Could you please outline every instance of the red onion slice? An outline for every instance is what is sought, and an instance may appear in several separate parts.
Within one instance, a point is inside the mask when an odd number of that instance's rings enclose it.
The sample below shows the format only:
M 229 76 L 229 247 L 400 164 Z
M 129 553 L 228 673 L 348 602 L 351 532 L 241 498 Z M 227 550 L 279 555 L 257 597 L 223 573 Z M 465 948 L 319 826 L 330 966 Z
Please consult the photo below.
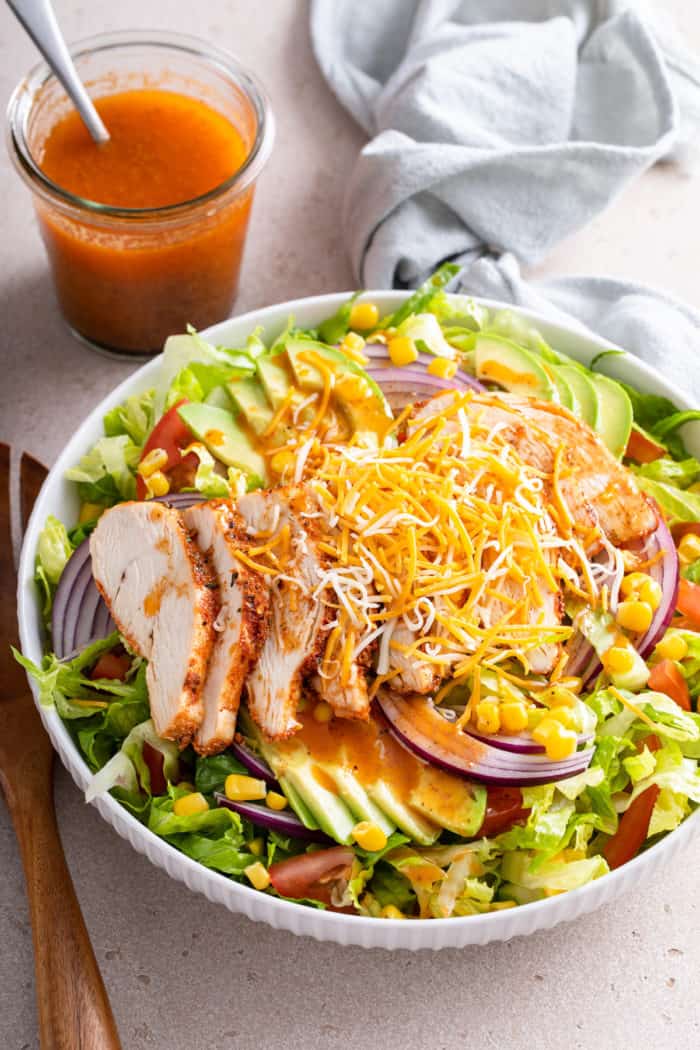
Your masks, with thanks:
M 477 739 L 460 730 L 441 716 L 430 701 L 424 698 L 408 698 L 380 691 L 377 700 L 395 736 L 411 751 L 419 757 L 450 772 L 488 783 L 509 786 L 537 785 L 564 779 L 581 772 L 589 766 L 594 748 L 579 751 L 562 761 L 551 761 L 544 756 L 509 752 Z
M 483 385 L 476 379 L 461 369 L 451 379 L 444 379 L 427 372 L 428 365 L 435 360 L 435 356 L 425 353 L 420 353 L 414 362 L 405 366 L 396 366 L 391 362 L 386 345 L 382 343 L 367 343 L 362 352 L 369 358 L 368 364 L 364 366 L 368 374 L 378 383 L 392 408 L 399 409 L 412 402 L 424 400 L 448 390 L 462 391 L 470 389 L 480 392 L 485 392 Z
M 657 509 L 658 519 L 657 529 L 646 540 L 641 554 L 647 559 L 651 559 L 663 552 L 662 556 L 649 567 L 649 575 L 658 582 L 662 590 L 662 597 L 648 630 L 635 645 L 642 657 L 646 658 L 660 639 L 671 622 L 676 608 L 678 595 L 680 571 L 677 550 L 673 539 L 660 511 Z
M 235 740 L 230 745 L 229 749 L 236 759 L 255 777 L 262 780 L 279 791 L 281 790 L 273 772 L 267 763 L 262 758 L 246 745 Z
M 279 811 L 270 809 L 266 806 L 250 802 L 231 801 L 224 794 L 217 792 L 214 796 L 219 806 L 227 808 L 237 813 L 257 826 L 288 836 L 312 842 L 327 843 L 333 841 L 321 831 L 307 828 L 293 812 L 285 810 Z

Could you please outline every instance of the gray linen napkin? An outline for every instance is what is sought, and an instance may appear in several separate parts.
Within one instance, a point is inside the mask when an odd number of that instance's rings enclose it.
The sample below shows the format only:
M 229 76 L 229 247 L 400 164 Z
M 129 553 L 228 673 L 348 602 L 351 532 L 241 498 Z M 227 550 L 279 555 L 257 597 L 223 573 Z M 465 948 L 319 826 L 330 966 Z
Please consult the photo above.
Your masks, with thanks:
M 371 136 L 349 179 L 343 224 L 358 280 L 367 287 L 413 287 L 447 257 L 462 263 L 461 289 L 538 309 L 554 317 L 573 319 L 657 365 L 673 354 L 675 375 L 700 398 L 700 313 L 644 287 L 601 278 L 566 278 L 526 284 L 518 268 L 539 262 L 558 241 L 578 229 L 609 204 L 628 182 L 658 161 L 692 164 L 700 127 L 700 63 L 683 50 L 670 25 L 639 0 L 312 0 L 311 27 L 315 55 L 329 84 L 340 101 Z

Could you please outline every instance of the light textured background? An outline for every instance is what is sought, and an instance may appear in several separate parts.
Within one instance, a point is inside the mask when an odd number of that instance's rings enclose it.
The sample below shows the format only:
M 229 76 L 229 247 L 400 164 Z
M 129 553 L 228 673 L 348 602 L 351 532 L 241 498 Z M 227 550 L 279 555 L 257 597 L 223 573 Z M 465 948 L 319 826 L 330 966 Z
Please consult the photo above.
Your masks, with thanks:
M 384 1050 L 424 1047 L 441 1050 L 474 1045 L 501 1050 L 621 1050 L 630 1046 L 695 1050 L 700 1044 L 700 925 L 698 884 L 700 841 L 680 863 L 626 899 L 570 926 L 506 944 L 437 955 L 373 952 L 323 945 L 258 926 L 211 906 L 134 853 L 84 802 L 64 771 L 57 771 L 57 806 L 66 852 L 126 1050 L 262 1050 L 378 1044 Z M 306 4 L 300 0 L 205 0 L 197 5 L 181 0 L 92 0 L 85 4 L 56 0 L 56 7 L 69 39 L 109 29 L 161 26 L 198 34 L 229 48 L 257 70 L 272 99 L 279 127 L 276 151 L 259 187 L 238 305 L 240 311 L 298 296 L 348 288 L 353 284 L 338 228 L 344 176 L 363 137 L 328 93 L 316 69 L 309 47 Z M 42 250 L 26 193 L 4 155 L 0 160 L 0 436 L 50 462 L 91 406 L 128 373 L 129 367 L 86 352 L 62 326 L 51 292 Z M 547 273 L 600 272 L 656 283 L 698 305 L 700 180 L 664 165 L 646 175 L 589 228 L 561 245 L 540 270 Z M 20 863 L 4 803 L 0 801 L 0 1050 L 34 1050 L 37 1045 L 31 943 Z M 4 103 L 17 81 L 36 58 L 3 4 L 0 10 L 0 96 Z M 666 0 L 690 45 L 700 50 L 700 11 L 696 0 Z

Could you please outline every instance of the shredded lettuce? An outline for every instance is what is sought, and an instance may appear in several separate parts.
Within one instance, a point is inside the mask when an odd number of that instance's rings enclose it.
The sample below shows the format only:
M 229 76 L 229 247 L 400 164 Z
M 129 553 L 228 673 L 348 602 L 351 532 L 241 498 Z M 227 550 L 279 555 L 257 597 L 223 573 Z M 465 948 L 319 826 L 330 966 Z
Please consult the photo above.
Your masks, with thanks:
M 333 345 L 341 341 L 348 332 L 350 327 L 350 317 L 353 305 L 361 292 L 358 291 L 346 300 L 335 314 L 325 320 L 318 328 L 318 336 L 322 342 Z
M 92 778 L 86 789 L 85 798 L 89 802 L 115 788 L 120 787 L 131 793 L 139 792 L 139 788 L 150 795 L 150 771 L 143 757 L 143 746 L 146 741 L 163 756 L 163 770 L 166 781 L 176 777 L 179 769 L 179 752 L 176 744 L 161 739 L 156 733 L 152 720 L 148 719 L 132 728 L 124 740 L 120 748 Z
M 35 566 L 35 579 L 43 596 L 42 607 L 43 615 L 47 616 L 50 611 L 56 587 L 65 566 L 73 551 L 65 526 L 55 516 L 49 515 L 39 536 Z
M 418 350 L 423 352 L 427 352 L 439 357 L 455 358 L 455 348 L 446 340 L 438 321 L 432 313 L 423 313 L 410 316 L 397 327 L 397 334 L 410 338 L 414 341 Z
M 700 495 L 683 489 L 671 484 L 656 480 L 643 474 L 638 474 L 637 479 L 640 487 L 657 501 L 666 514 L 671 524 L 680 521 L 700 521 Z
M 140 447 L 126 433 L 99 439 L 89 452 L 84 455 L 77 466 L 69 469 L 65 475 L 66 479 L 78 483 L 78 490 L 81 501 L 110 507 L 119 501 L 133 499 L 135 494 L 135 471 L 140 455 Z
M 125 435 L 135 444 L 141 448 L 154 423 L 153 411 L 154 391 L 150 390 L 144 393 L 130 396 L 126 401 L 107 412 L 103 422 L 105 436 L 110 437 Z
M 392 315 L 381 322 L 381 327 L 397 327 L 406 319 L 412 315 L 428 311 L 437 294 L 441 292 L 459 273 L 461 268 L 458 264 L 445 263 L 424 282 L 416 290 Z

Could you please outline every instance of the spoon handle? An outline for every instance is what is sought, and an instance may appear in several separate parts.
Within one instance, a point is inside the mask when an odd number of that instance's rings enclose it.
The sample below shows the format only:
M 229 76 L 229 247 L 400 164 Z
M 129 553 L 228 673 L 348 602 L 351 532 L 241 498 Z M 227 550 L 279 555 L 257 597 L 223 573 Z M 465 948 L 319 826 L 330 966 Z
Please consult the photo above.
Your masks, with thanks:
M 36 987 L 41 1050 L 121 1050 L 121 1044 L 107 995 L 66 863 L 57 828 L 52 796 L 51 764 L 30 753 L 22 794 L 16 794 L 11 783 L 5 784 L 6 795 L 19 842 L 26 879 L 35 953 Z
M 8 4 L 35 44 L 70 97 L 95 142 L 100 143 L 108 141 L 110 136 L 87 92 L 77 72 L 56 19 L 50 0 L 7 0 Z

